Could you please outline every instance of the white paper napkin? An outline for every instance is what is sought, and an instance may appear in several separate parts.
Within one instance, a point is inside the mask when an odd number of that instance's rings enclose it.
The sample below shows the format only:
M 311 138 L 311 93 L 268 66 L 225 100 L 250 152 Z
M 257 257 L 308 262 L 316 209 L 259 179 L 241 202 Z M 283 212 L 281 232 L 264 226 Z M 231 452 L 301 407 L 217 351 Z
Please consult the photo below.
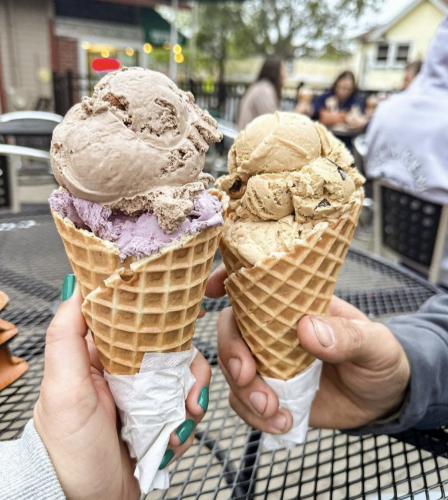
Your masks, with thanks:
M 293 425 L 290 431 L 284 435 L 263 434 L 263 444 L 268 450 L 272 451 L 285 448 L 290 449 L 299 444 L 301 444 L 305 441 L 308 428 L 309 415 L 311 406 L 319 387 L 322 368 L 322 362 L 316 359 L 306 370 L 292 379 L 286 381 L 274 379 L 269 377 L 262 377 L 266 382 L 278 395 L 280 407 L 288 409 L 291 413 L 293 417 Z
M 146 353 L 143 358 L 140 373 L 133 375 L 112 375 L 104 373 L 119 412 L 123 426 L 121 436 L 128 446 L 132 457 L 138 461 L 134 475 L 138 479 L 142 493 L 147 493 L 155 489 L 167 489 L 169 485 L 169 474 L 167 470 L 158 470 L 167 447 L 170 435 L 186 419 L 185 401 L 195 381 L 189 368 L 197 352 L 195 347 L 188 351 L 172 353 Z

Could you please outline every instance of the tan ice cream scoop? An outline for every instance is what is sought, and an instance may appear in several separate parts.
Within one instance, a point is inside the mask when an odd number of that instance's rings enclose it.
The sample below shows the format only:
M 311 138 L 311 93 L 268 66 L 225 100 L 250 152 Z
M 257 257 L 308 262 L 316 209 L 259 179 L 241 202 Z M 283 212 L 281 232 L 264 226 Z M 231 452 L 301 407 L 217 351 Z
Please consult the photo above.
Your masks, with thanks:
M 241 199 L 241 204 L 248 212 L 249 217 L 253 216 L 261 220 L 278 220 L 295 213 L 296 221 L 305 222 L 309 219 L 338 218 L 347 207 L 356 189 L 355 181 L 340 167 L 330 160 L 325 158 L 319 158 L 297 172 L 281 174 L 264 174 L 251 177 L 248 181 L 245 193 Z
M 245 194 L 243 198 L 245 202 L 247 209 L 253 214 L 264 220 L 278 220 L 293 213 L 293 205 L 291 193 L 286 184 L 286 177 L 278 174 L 264 174 L 249 178 Z
M 239 176 L 245 182 L 251 176 L 264 173 L 273 173 L 289 171 L 294 171 L 307 164 L 319 157 L 321 152 L 321 143 L 318 132 L 312 121 L 305 116 L 297 114 L 276 112 L 270 115 L 264 115 L 256 119 L 247 126 L 245 130 L 238 135 L 229 155 L 229 173 Z
M 292 196 L 296 221 L 305 222 L 310 219 L 336 219 L 354 203 L 354 194 L 357 189 L 354 181 L 347 172 L 330 160 L 319 158 L 296 173 L 291 174 L 288 178 L 287 184 Z
M 353 166 L 353 159 L 346 147 L 324 127 L 299 114 L 279 112 L 263 116 L 250 123 L 238 136 L 229 154 L 229 175 L 220 177 L 215 185 L 231 197 L 227 229 L 224 233 L 225 244 L 242 257 L 251 265 L 272 253 L 290 251 L 314 231 L 319 229 L 322 223 L 333 224 L 340 218 L 352 212 L 354 206 L 360 203 L 364 179 Z
M 202 172 L 209 143 L 221 140 L 222 136 L 217 130 L 217 123 L 208 113 L 195 106 L 192 94 L 179 90 L 165 75 L 140 68 L 124 68 L 105 77 L 96 87 L 92 97 L 86 97 L 70 111 L 62 123 L 55 128 L 51 152 L 52 166 L 57 182 L 77 197 L 99 203 L 109 208 L 119 208 L 130 214 L 143 210 L 154 209 L 147 204 L 156 197 L 164 194 L 172 199 L 190 199 L 203 189 L 208 180 Z M 181 194 L 172 193 L 178 188 L 182 190 Z

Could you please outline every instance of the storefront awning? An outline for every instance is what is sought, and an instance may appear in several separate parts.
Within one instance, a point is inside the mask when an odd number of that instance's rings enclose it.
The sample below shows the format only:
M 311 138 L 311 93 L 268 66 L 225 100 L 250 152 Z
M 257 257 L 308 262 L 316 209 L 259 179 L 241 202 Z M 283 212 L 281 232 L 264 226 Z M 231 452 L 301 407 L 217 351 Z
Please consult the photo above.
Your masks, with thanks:
M 141 25 L 143 30 L 145 43 L 149 43 L 155 47 L 159 47 L 170 42 L 171 25 L 153 9 L 145 9 L 143 7 L 140 11 L 140 15 Z M 178 43 L 181 45 L 185 45 L 187 39 L 180 33 L 178 33 Z

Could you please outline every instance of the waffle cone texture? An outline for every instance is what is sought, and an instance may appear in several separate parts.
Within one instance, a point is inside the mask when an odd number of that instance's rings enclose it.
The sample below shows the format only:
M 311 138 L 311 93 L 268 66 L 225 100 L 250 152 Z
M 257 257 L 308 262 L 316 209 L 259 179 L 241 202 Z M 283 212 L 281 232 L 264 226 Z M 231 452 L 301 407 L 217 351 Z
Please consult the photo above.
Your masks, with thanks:
M 339 219 L 325 228 L 314 231 L 290 252 L 274 254 L 258 262 L 253 266 L 243 259 L 233 246 L 226 243 L 225 230 L 220 245 L 221 253 L 229 275 L 225 283 L 228 296 L 232 306 L 237 324 L 243 337 L 254 357 L 258 371 L 261 375 L 277 379 L 288 380 L 305 370 L 315 359 L 300 346 L 297 335 L 297 324 L 304 315 L 324 316 L 328 314 L 336 280 L 354 234 L 362 207 L 362 195 L 352 208 L 348 216 Z
M 143 357 L 146 352 L 176 352 L 190 349 L 196 321 L 223 227 L 209 228 L 194 235 L 186 235 L 179 240 L 163 247 L 159 253 L 139 260 L 129 256 L 124 262 L 120 261 L 118 247 L 112 243 L 101 239 L 87 231 L 77 229 L 72 222 L 57 212 L 52 213 L 70 262 L 84 298 L 82 309 L 87 324 L 93 333 L 100 359 L 108 373 L 118 375 L 131 375 L 139 372 Z

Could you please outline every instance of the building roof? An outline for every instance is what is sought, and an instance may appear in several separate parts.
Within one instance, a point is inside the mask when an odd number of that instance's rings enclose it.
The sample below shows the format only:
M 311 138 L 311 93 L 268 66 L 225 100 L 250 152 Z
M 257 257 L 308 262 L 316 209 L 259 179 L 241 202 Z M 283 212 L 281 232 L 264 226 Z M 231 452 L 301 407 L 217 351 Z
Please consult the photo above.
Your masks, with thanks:
M 381 39 L 386 32 L 398 23 L 408 14 L 414 10 L 419 5 L 425 0 L 413 0 L 386 24 L 376 27 L 372 28 L 364 33 L 357 37 L 358 40 L 369 41 L 375 41 Z M 448 12 L 448 0 L 427 0 L 440 10 L 444 14 Z

